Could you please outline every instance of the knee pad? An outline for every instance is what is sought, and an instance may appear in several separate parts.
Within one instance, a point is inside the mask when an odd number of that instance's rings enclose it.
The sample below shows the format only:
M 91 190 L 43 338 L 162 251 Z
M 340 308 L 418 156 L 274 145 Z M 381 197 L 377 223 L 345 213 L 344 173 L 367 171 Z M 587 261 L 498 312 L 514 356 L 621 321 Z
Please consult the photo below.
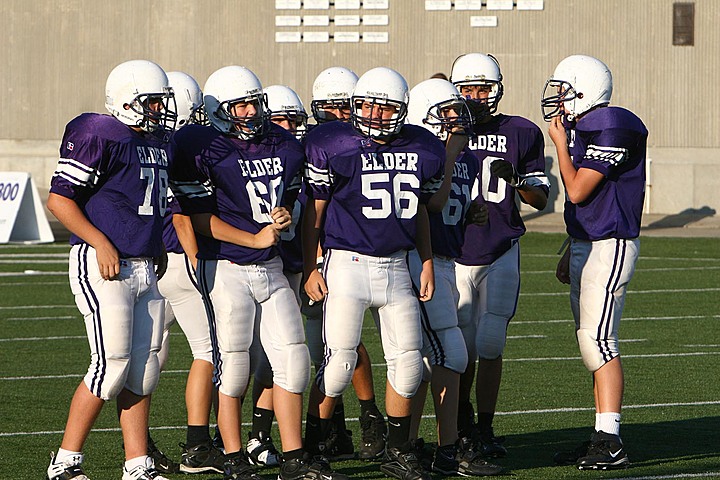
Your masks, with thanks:
M 130 364 L 125 386 L 128 390 L 137 395 L 142 396 L 149 395 L 154 392 L 159 380 L 160 366 L 158 359 L 157 352 L 153 350 L 144 358 L 131 358 Z
M 337 397 L 341 395 L 351 382 L 357 361 L 358 355 L 356 349 L 342 349 L 330 351 L 330 356 L 327 361 L 321 368 L 318 374 L 318 385 L 320 389 L 326 396 L 333 397 Z
M 594 372 L 611 360 L 619 355 L 618 342 L 617 334 L 610 334 L 610 336 L 604 339 L 597 339 L 597 331 L 581 328 L 576 331 L 578 343 L 583 361 L 586 367 L 590 372 Z
M 500 357 L 503 353 L 506 341 L 506 337 L 508 321 L 506 317 L 496 315 L 488 313 L 479 321 L 476 337 L 476 349 L 479 358 L 485 360 L 494 360 Z
M 468 355 L 464 338 L 459 328 L 457 326 L 434 331 L 424 339 L 423 355 L 431 365 L 443 366 L 457 373 L 462 373 L 466 370 L 468 363 Z
M 415 394 L 419 386 L 423 376 L 423 361 L 422 356 L 419 350 L 405 351 L 393 359 L 388 359 L 387 364 L 387 377 L 390 384 L 397 394 L 405 398 L 410 398 Z
M 308 349 L 304 343 L 298 344 L 290 344 L 284 347 L 285 361 L 281 368 L 275 371 L 272 378 L 274 383 L 285 390 L 291 393 L 301 393 L 305 391 L 309 382 L 310 374 L 310 357 Z
M 219 363 L 215 365 L 215 380 L 221 393 L 231 397 L 238 398 L 244 395 L 248 386 L 250 370 L 250 355 L 248 351 L 239 351 L 237 352 L 221 352 Z
M 323 363 L 325 346 L 322 337 L 322 313 L 319 318 L 311 317 L 307 317 L 305 325 L 306 339 L 311 361 L 317 368 Z
M 129 355 L 106 357 L 104 365 L 98 363 L 98 355 L 92 354 L 93 360 L 84 378 L 84 381 L 89 390 L 96 396 L 106 401 L 114 399 L 125 386 L 129 371 L 130 361 Z

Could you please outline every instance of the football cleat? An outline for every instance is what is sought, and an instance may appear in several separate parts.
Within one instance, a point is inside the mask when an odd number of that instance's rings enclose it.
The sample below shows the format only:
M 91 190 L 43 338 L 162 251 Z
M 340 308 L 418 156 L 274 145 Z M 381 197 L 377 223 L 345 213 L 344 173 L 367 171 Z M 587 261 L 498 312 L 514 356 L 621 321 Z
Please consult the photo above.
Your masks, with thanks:
M 211 473 L 209 472 L 224 473 L 225 455 L 215 447 L 211 441 L 206 444 L 203 444 L 188 448 L 185 444 L 179 444 L 183 450 L 179 467 L 179 472 L 184 473 Z
M 279 474 L 276 480 L 349 480 L 348 476 L 333 471 L 326 459 L 321 456 L 312 457 L 306 452 L 302 459 L 294 459 L 285 461 L 281 464 Z
M 460 438 L 455 445 L 444 446 L 436 448 L 432 466 L 432 471 L 446 475 L 477 476 L 491 476 L 500 474 L 503 470 L 501 466 L 490 463 L 486 461 L 482 458 L 481 454 L 472 450 L 470 442 L 466 439 Z
M 130 471 L 123 469 L 123 473 L 122 480 L 170 480 L 161 475 L 155 468 L 138 465 Z
M 266 466 L 270 467 L 279 465 L 279 454 L 273 443 L 272 439 L 267 433 L 260 431 L 257 437 L 250 437 L 246 447 L 246 454 L 251 465 Z
M 80 463 L 83 459 L 81 457 L 75 458 L 76 462 L 70 461 L 65 461 L 61 463 L 55 463 L 55 455 L 53 451 L 51 454 L 51 461 L 47 471 L 46 480 L 90 480 L 84 473 L 81 467 Z
M 628 468 L 630 464 L 629 458 L 623 447 L 622 441 L 619 436 L 600 431 L 595 433 L 591 437 L 591 442 L 586 455 L 578 459 L 576 464 L 578 469 L 583 470 L 604 470 Z
M 224 465 L 224 475 L 223 480 L 263 480 L 261 476 L 256 473 L 241 451 L 238 455 L 233 455 L 233 458 L 226 458 Z
M 147 455 L 153 459 L 156 471 L 160 473 L 176 473 L 179 471 L 178 464 L 169 458 L 157 447 L 152 439 L 148 437 Z
M 360 416 L 359 421 L 361 428 L 362 443 L 359 450 L 359 458 L 365 460 L 372 460 L 382 458 L 386 445 L 387 427 L 383 415 L 377 410 L 373 411 L 366 411 Z
M 422 466 L 416 455 L 413 451 L 404 452 L 397 448 L 387 448 L 380 467 L 381 471 L 387 475 L 402 480 L 432 480 L 431 476 Z
M 492 427 L 488 430 L 482 431 L 476 428 L 473 432 L 473 439 L 475 443 L 475 449 L 485 457 L 498 458 L 504 458 L 507 454 L 507 449 L 502 444 L 506 437 L 495 437 Z

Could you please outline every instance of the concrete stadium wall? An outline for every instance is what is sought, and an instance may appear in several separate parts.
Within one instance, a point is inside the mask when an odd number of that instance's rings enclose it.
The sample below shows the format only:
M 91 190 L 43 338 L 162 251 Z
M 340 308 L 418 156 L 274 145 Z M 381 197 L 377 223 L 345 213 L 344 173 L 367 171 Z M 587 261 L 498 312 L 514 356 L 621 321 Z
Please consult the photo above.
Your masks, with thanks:
M 546 129 L 538 106 L 542 87 L 559 60 L 572 53 L 586 53 L 603 59 L 612 69 L 615 81 L 613 103 L 627 107 L 639 115 L 650 130 L 651 182 L 648 189 L 649 212 L 669 213 L 705 207 L 719 209 L 720 175 L 714 174 L 720 165 L 720 95 L 716 94 L 720 67 L 720 0 L 695 0 L 694 46 L 673 46 L 673 0 L 533 0 L 542 10 L 520 10 L 521 0 L 515 0 L 511 10 L 489 10 L 487 0 L 481 0 L 481 10 L 458 10 L 459 0 L 357 0 L 358 9 L 339 10 L 340 0 L 327 1 L 327 8 L 307 7 L 321 2 L 279 0 L 126 0 L 122 2 L 99 2 L 95 0 L 57 0 L 49 1 L 3 0 L 0 4 L 0 61 L 5 67 L 0 78 L 0 100 L 5 114 L 0 116 L 0 170 L 30 170 L 41 187 L 48 183 L 65 123 L 83 111 L 104 111 L 104 82 L 111 68 L 127 59 L 146 58 L 157 62 L 167 70 L 187 71 L 202 85 L 211 73 L 224 65 L 244 65 L 256 72 L 264 84 L 289 84 L 309 103 L 313 78 L 323 69 L 335 65 L 347 66 L 360 74 L 377 65 L 389 66 L 403 73 L 411 86 L 439 71 L 450 73 L 451 63 L 460 54 L 472 51 L 493 53 L 501 63 L 506 93 L 499 107 L 502 112 L 526 117 Z M 383 17 L 387 24 L 344 26 L 330 20 L 327 26 L 308 25 L 309 18 L 325 15 L 334 20 L 339 14 Z M 328 42 L 277 43 L 276 35 L 296 33 L 305 37 L 323 32 L 333 37 Z M 364 35 L 358 43 L 340 43 L 333 38 L 352 30 Z M 302 26 L 276 26 L 279 16 L 303 18 Z M 387 34 L 387 43 L 367 43 L 370 34 Z M 494 27 L 472 27 L 477 19 L 494 21 Z M 444 4 L 453 8 L 442 11 L 428 9 L 428 5 Z M 289 10 L 280 7 L 293 3 L 299 7 Z M 562 200 L 553 203 L 560 211 Z

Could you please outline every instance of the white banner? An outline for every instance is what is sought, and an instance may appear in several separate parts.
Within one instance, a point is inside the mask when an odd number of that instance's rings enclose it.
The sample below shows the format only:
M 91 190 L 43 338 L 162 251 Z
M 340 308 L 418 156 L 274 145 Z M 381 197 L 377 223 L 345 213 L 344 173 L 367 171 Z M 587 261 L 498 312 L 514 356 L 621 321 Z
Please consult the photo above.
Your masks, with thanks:
M 25 172 L 0 172 L 0 244 L 12 242 L 33 243 L 40 243 L 53 242 L 54 238 L 35 184 L 29 173 Z

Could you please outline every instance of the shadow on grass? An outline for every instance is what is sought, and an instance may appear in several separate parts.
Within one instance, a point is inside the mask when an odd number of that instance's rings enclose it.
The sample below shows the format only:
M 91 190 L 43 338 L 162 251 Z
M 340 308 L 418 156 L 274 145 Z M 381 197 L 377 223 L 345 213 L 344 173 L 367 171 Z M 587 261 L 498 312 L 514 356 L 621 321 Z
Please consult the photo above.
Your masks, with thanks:
M 606 472 L 615 477 L 637 475 L 642 468 L 642 474 L 697 473 L 720 469 L 720 449 L 717 442 L 717 433 L 720 429 L 720 417 L 716 416 L 645 424 L 623 424 L 621 433 L 626 450 L 632 463 L 632 468 L 625 473 L 621 471 Z M 555 452 L 571 450 L 583 441 L 588 439 L 591 432 L 589 428 L 573 428 L 507 436 L 508 457 L 500 463 L 510 470 L 518 472 L 522 470 L 555 466 L 552 459 Z M 573 466 L 556 468 L 574 470 Z M 711 459 L 706 462 L 702 459 Z

